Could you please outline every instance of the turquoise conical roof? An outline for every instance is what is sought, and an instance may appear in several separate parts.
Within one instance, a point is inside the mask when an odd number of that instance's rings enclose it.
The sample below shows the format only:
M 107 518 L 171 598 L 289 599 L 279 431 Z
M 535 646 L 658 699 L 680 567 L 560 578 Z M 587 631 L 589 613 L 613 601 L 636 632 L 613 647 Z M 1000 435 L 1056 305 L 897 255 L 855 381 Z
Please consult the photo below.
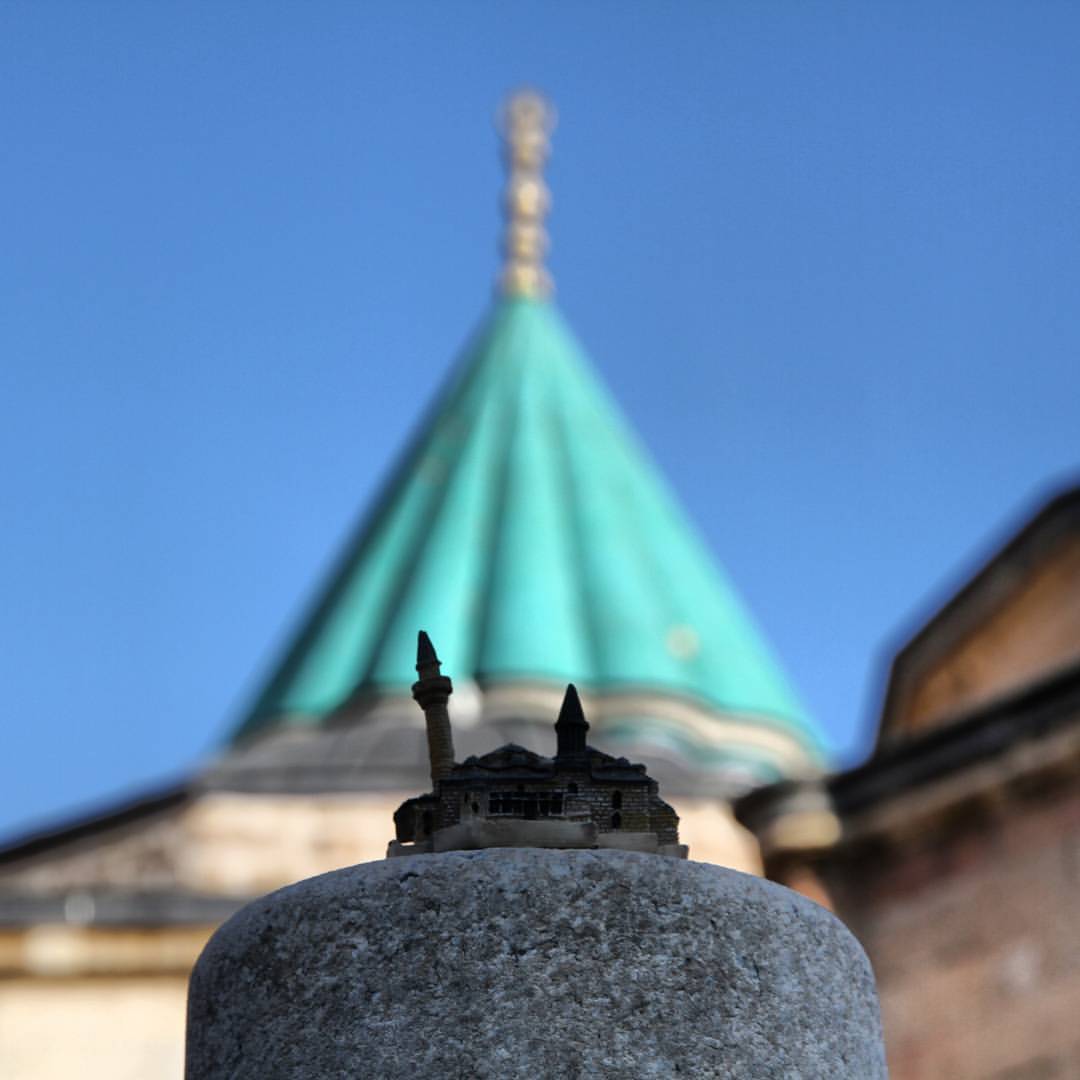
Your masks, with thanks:
M 363 694 L 407 693 L 412 680 L 417 629 L 428 630 L 455 681 L 472 678 L 482 687 L 516 683 L 578 684 L 588 694 L 669 695 L 703 711 L 779 729 L 800 745 L 810 760 L 820 760 L 820 744 L 801 706 L 754 623 L 597 376 L 554 305 L 542 300 L 505 297 L 496 303 L 429 418 L 239 731 L 244 735 L 280 725 L 316 725 Z M 691 754 L 731 755 L 719 725 L 711 747 L 699 724 L 691 735 L 668 723 L 659 736 Z M 616 741 L 650 720 L 631 711 L 608 732 Z

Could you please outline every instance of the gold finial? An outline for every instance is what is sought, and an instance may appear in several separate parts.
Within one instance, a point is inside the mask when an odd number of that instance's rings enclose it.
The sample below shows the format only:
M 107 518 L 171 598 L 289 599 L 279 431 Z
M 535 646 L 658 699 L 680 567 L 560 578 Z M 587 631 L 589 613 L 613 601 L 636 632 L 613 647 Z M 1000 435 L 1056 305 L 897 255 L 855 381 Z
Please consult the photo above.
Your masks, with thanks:
M 549 137 L 555 125 L 556 115 L 550 103 L 534 90 L 522 90 L 512 95 L 501 112 L 500 125 L 505 144 L 505 156 L 509 174 L 504 197 L 507 222 L 503 245 L 505 260 L 499 285 L 506 295 L 537 298 L 549 295 L 552 290 L 551 278 L 544 266 L 544 257 L 549 246 L 544 223 L 552 199 L 541 173 L 550 151 Z

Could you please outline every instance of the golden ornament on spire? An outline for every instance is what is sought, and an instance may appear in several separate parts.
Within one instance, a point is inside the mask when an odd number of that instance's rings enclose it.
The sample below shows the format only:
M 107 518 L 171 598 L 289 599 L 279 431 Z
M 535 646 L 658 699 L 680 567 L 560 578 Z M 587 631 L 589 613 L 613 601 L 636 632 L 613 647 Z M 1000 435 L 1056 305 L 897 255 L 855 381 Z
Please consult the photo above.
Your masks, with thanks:
M 500 279 L 500 286 L 505 295 L 535 298 L 548 296 L 552 290 L 551 278 L 543 264 L 549 242 L 543 222 L 550 207 L 550 193 L 541 174 L 550 151 L 549 137 L 555 125 L 555 111 L 548 101 L 535 91 L 523 90 L 512 95 L 502 110 L 500 126 L 504 140 L 508 177 L 504 198 L 507 222 L 503 244 L 504 264 Z

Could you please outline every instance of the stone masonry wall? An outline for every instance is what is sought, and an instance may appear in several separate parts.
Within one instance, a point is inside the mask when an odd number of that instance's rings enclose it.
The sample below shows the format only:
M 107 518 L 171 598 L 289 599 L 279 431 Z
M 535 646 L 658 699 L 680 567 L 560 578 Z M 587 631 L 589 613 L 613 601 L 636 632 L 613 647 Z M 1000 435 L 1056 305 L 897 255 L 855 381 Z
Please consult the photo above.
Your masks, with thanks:
M 1037 790 L 1024 800 L 1008 799 L 981 815 L 952 821 L 943 835 L 928 836 L 902 850 L 866 852 L 825 870 L 837 911 L 867 949 L 877 977 L 892 1080 L 1062 1080 L 1080 1076 L 1080 793 L 1074 786 L 1050 795 Z
M 599 832 L 613 831 L 613 815 L 618 812 L 621 819 L 620 830 L 632 832 L 650 832 L 648 784 L 641 784 L 621 786 L 615 784 L 591 785 L 586 781 L 581 783 L 579 794 L 567 797 L 570 809 L 586 807 Z M 622 794 L 622 806 L 617 810 L 612 799 L 616 791 Z

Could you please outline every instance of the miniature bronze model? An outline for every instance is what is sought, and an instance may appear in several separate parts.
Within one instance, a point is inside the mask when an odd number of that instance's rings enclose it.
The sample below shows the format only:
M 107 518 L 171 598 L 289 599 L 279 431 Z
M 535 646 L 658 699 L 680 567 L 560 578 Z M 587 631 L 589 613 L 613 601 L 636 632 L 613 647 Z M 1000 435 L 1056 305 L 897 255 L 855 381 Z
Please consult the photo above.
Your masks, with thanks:
M 394 814 L 396 839 L 389 844 L 388 856 L 493 847 L 614 848 L 685 858 L 689 849 L 678 842 L 678 816 L 658 795 L 658 784 L 647 775 L 645 767 L 586 746 L 587 724 L 575 686 L 569 684 L 555 727 L 557 742 L 555 758 L 547 758 L 512 743 L 455 764 L 448 703 L 453 688 L 426 633 L 418 633 L 417 679 L 412 694 L 425 713 L 433 791 L 405 801 Z

